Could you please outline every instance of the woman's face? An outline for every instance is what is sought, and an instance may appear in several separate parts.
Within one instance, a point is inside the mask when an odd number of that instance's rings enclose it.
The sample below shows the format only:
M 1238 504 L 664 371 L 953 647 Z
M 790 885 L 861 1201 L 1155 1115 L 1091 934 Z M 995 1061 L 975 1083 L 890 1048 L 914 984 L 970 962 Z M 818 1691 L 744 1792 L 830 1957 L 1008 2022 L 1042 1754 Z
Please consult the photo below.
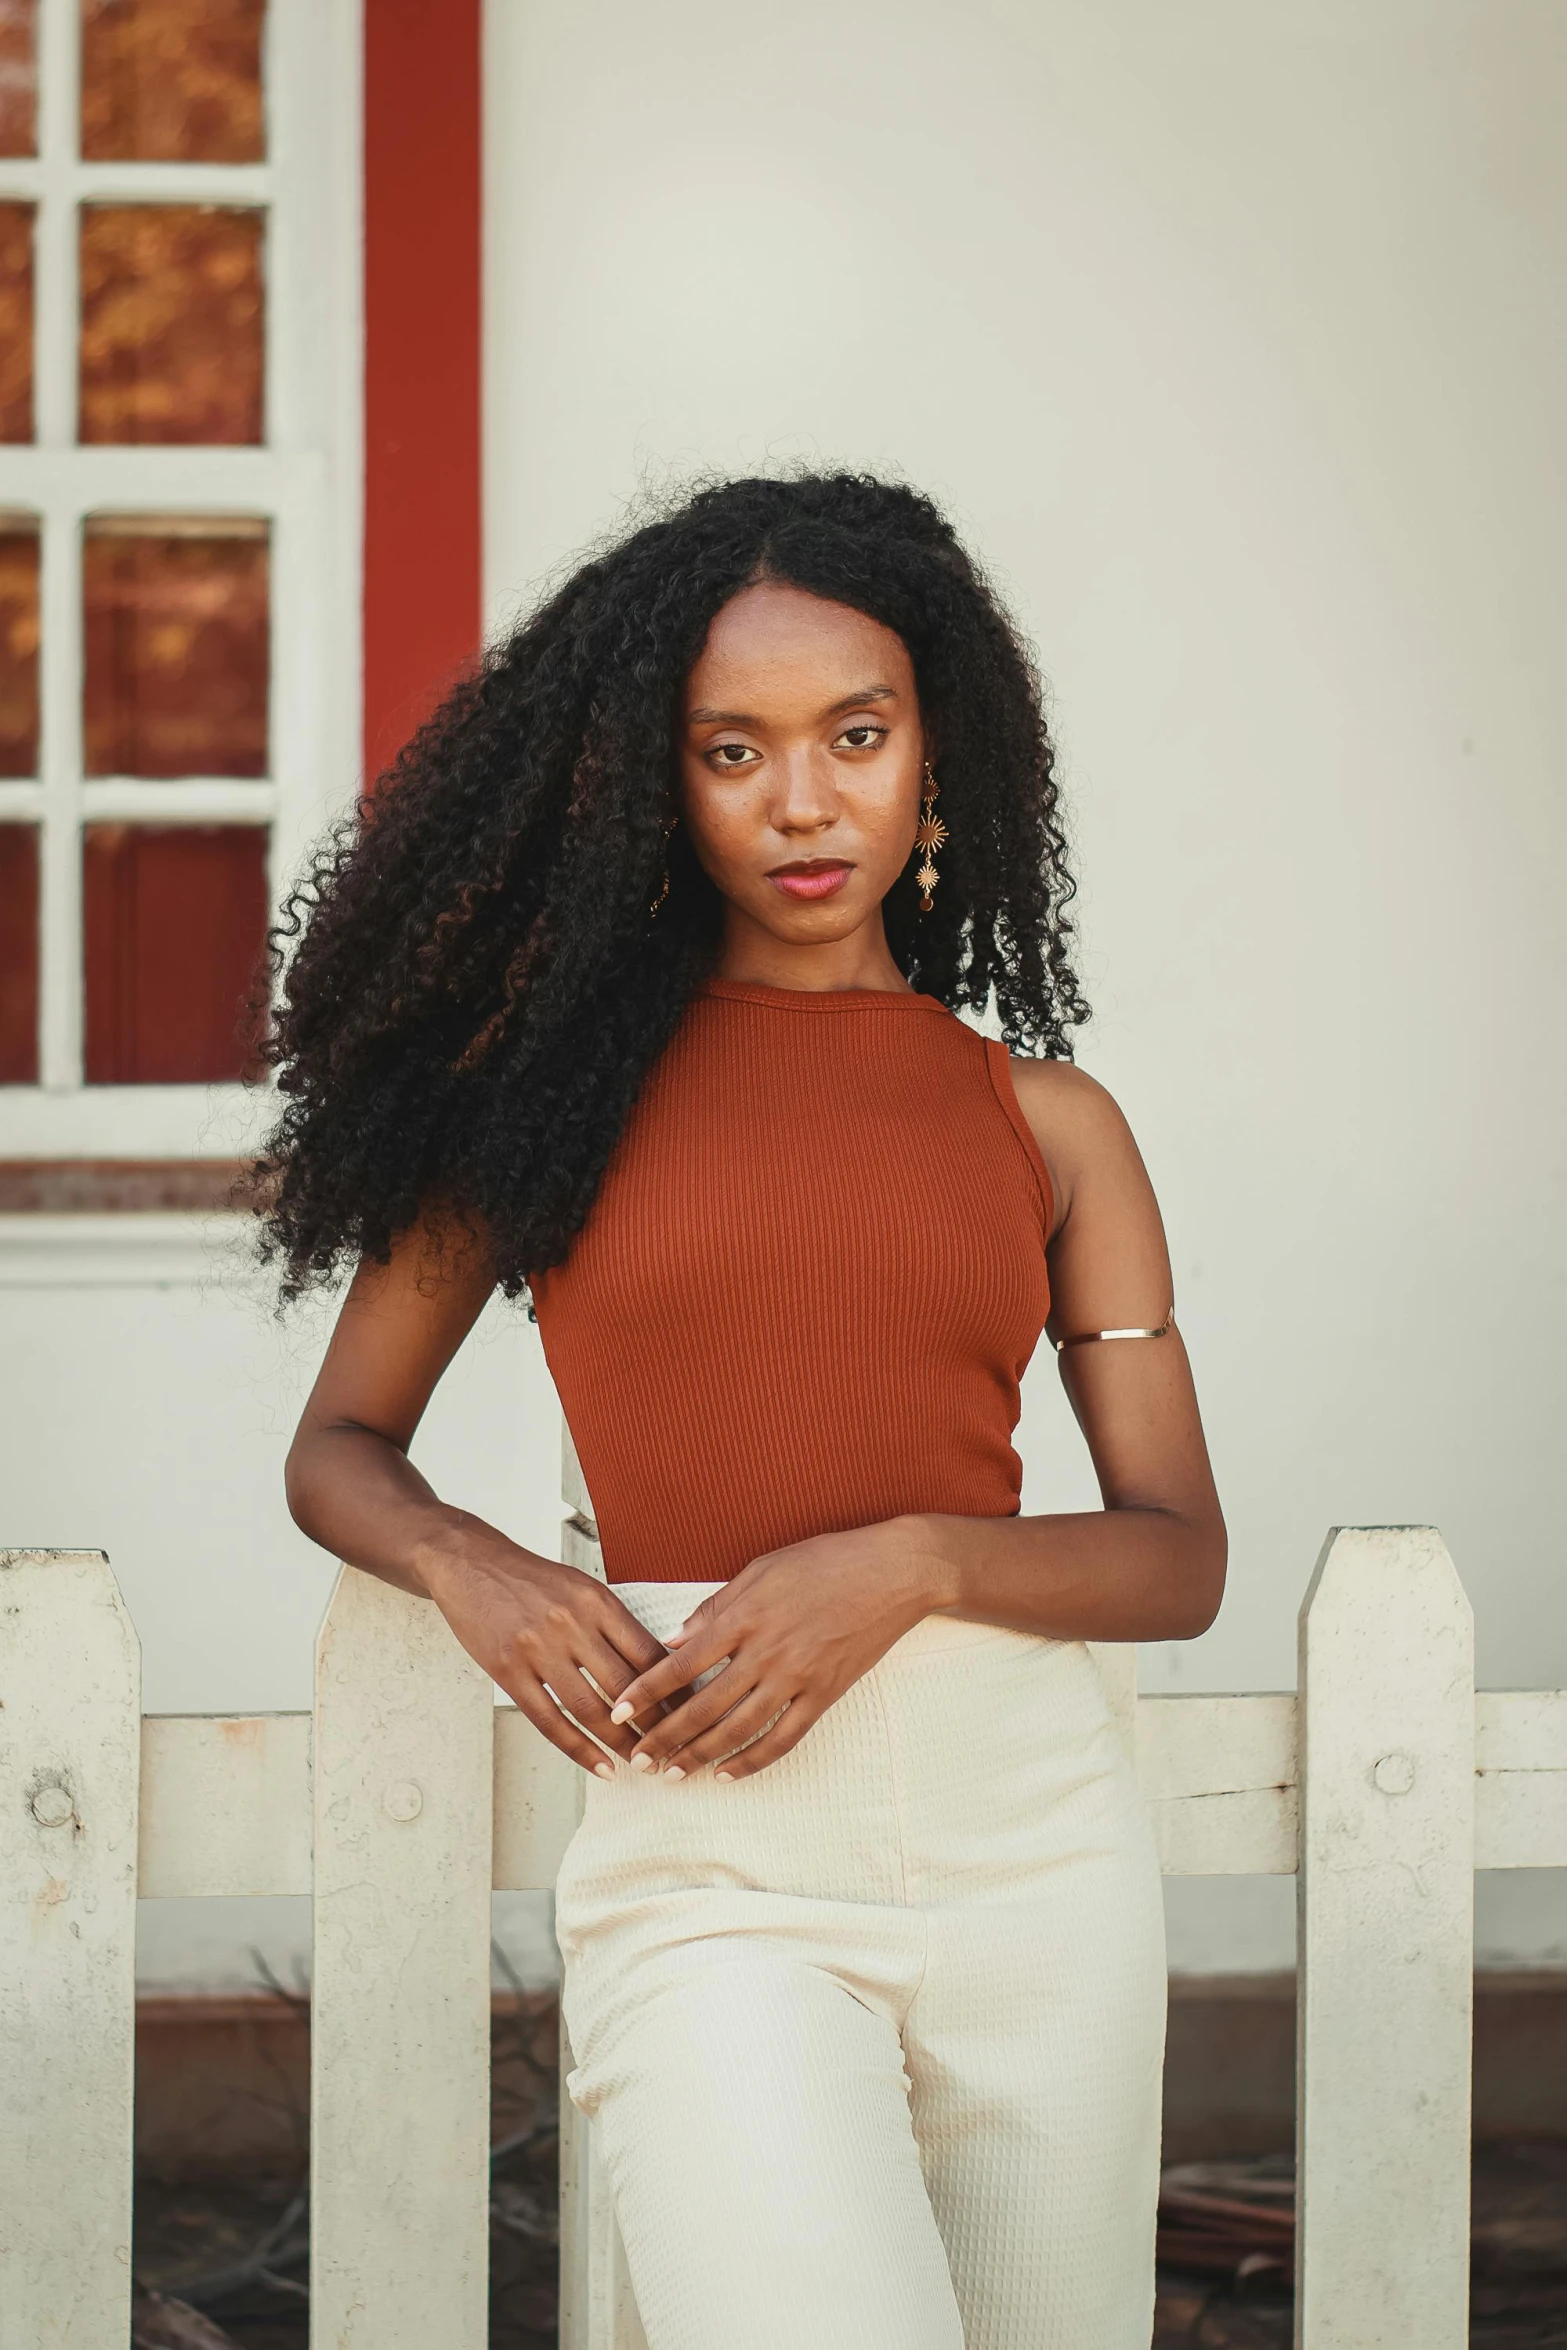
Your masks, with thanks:
M 744 588 L 718 613 L 686 684 L 681 749 L 682 813 L 696 856 L 733 911 L 784 943 L 816 946 L 847 938 L 873 917 L 913 851 L 926 749 L 909 653 L 899 635 L 856 610 L 778 582 Z

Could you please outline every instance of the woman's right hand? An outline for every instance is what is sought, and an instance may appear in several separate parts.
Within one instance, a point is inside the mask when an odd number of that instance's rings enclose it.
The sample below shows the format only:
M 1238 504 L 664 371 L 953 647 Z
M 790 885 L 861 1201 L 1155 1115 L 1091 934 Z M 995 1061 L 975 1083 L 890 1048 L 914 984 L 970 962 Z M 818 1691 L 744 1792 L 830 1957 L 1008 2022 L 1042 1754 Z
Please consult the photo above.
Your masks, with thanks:
M 481 1236 L 436 1220 L 417 1225 L 395 1243 L 388 1263 L 362 1265 L 351 1287 L 288 1456 L 288 1494 L 296 1524 L 329 1552 L 437 1604 L 462 1646 L 554 1745 L 585 1769 L 613 1774 L 603 1749 L 628 1757 L 639 1740 L 634 1727 L 610 1723 L 609 1713 L 627 1685 L 667 1654 L 608 1587 L 584 1573 L 527 1551 L 472 1514 L 443 1504 L 407 1455 L 433 1388 L 494 1289 L 495 1271 Z
M 554 1745 L 583 1768 L 608 1778 L 614 1769 L 594 1740 L 627 1758 L 639 1741 L 635 1727 L 610 1721 L 610 1710 L 633 1679 L 668 1653 L 607 1586 L 580 1570 L 531 1554 L 475 1519 L 444 1534 L 417 1557 L 418 1576 L 464 1648 Z

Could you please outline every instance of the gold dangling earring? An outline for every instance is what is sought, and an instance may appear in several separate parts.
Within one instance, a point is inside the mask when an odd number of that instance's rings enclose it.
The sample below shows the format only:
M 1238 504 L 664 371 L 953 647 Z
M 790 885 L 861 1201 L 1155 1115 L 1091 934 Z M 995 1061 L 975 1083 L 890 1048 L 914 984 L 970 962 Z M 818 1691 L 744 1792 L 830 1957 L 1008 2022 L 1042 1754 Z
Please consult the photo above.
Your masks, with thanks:
M 916 877 L 921 893 L 921 912 L 928 914 L 932 909 L 932 893 L 940 877 L 934 862 L 934 855 L 946 842 L 949 836 L 946 827 L 935 814 L 934 803 L 940 789 L 928 760 L 925 765 L 922 791 L 923 805 L 921 819 L 916 832 L 916 844 L 923 854 L 923 861 Z

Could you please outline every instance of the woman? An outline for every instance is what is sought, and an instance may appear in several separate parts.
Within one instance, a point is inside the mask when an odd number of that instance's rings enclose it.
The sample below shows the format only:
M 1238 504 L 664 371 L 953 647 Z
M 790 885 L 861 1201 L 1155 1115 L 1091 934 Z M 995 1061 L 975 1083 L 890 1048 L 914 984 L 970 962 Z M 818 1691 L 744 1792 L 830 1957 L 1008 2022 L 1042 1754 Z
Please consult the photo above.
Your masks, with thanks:
M 287 1106 L 264 1165 L 286 1287 L 359 1264 L 288 1464 L 293 1515 L 320 1544 L 438 1606 L 460 1642 L 590 1779 L 557 1893 L 574 2098 L 595 2120 L 651 2350 L 1132 2350 L 1150 2340 L 1164 1991 L 1160 1888 L 1148 1830 L 1085 1641 L 1187 1638 L 1214 1617 L 1225 1546 L 1150 1184 L 1115 1103 L 1065 1057 L 1079 1020 L 1052 752 L 1029 659 L 949 527 L 924 497 L 857 476 L 715 486 L 586 563 L 437 713 L 295 903 L 275 1044 Z M 597 1513 L 608 1583 L 532 1554 L 431 1492 L 406 1451 L 433 1388 L 495 1286 L 530 1295 Z M 1103 1492 L 1102 1512 L 1019 1516 L 1018 1379 L 1043 1329 L 1054 1337 Z M 953 1016 L 995 1007 L 1005 1046 Z

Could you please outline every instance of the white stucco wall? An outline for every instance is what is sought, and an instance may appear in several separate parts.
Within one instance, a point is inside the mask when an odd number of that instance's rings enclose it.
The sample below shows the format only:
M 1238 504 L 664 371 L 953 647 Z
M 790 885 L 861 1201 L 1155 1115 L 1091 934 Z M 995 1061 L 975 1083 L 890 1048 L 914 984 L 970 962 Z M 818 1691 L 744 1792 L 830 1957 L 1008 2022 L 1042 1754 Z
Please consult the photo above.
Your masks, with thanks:
M 1322 0 L 1304 13 L 1208 0 L 898 1 L 588 1 L 573 9 L 491 0 L 487 29 L 487 598 L 497 623 L 647 478 L 800 455 L 899 468 L 943 497 L 1014 600 L 1052 682 L 1082 865 L 1085 963 L 1098 1014 L 1081 1054 L 1128 1107 L 1159 1185 L 1235 1551 L 1230 1599 L 1206 1640 L 1145 1657 L 1150 1686 L 1279 1686 L 1293 1681 L 1293 1611 L 1331 1521 L 1435 1519 L 1476 1602 L 1482 1678 L 1496 1686 L 1567 1681 L 1562 1522 L 1563 831 L 1549 696 L 1562 615 L 1563 17 L 1553 1 Z M 330 1569 L 285 1519 L 280 1462 L 321 1326 L 279 1335 L 237 1274 L 106 1279 L 109 1256 L 50 1286 L 13 1219 L 0 1236 L 1 1540 L 105 1545 L 142 1635 L 149 1708 L 302 1707 Z M 554 1403 L 530 1327 L 499 1312 L 452 1369 L 417 1449 L 443 1489 L 542 1546 L 558 1521 Z M 145 1905 L 147 1983 L 243 1983 L 255 1941 L 286 1971 L 308 1946 L 294 1905 Z M 1289 1885 L 1175 1885 L 1172 1957 L 1217 1969 L 1289 1963 Z M 1481 1885 L 1482 1956 L 1567 1959 L 1567 1889 L 1556 1876 Z M 1042 1362 L 1026 1397 L 1027 1506 L 1091 1499 L 1079 1443 Z M 530 1972 L 546 1963 L 538 1909 L 515 1906 L 507 1936 Z
M 487 575 L 497 623 L 644 482 L 801 456 L 896 469 L 940 495 L 1013 599 L 1052 683 L 1083 873 L 1084 964 L 1098 1015 L 1080 1055 L 1128 1109 L 1166 1205 L 1178 1290 L 1234 1541 L 1231 1595 L 1205 1640 L 1147 1656 L 1152 1686 L 1278 1686 L 1294 1680 L 1294 1609 L 1330 1522 L 1437 1521 L 1475 1599 L 1481 1677 L 1496 1685 L 1567 1680 L 1562 1441 L 1564 813 L 1556 716 L 1567 524 L 1559 450 L 1564 371 L 1567 22 L 1552 0 L 1320 0 L 1300 11 L 1229 0 L 824 0 L 490 3 L 487 22 Z M 1191 1964 L 1285 1963 L 1288 1887 L 1177 1887 L 1177 1951 Z M 1027 1398 L 1027 1507 L 1074 1506 L 1088 1489 L 1081 1449 L 1043 1363 Z M 1557 1879 L 1482 1887 L 1482 1930 L 1493 1952 L 1567 1954 L 1567 1894 Z

